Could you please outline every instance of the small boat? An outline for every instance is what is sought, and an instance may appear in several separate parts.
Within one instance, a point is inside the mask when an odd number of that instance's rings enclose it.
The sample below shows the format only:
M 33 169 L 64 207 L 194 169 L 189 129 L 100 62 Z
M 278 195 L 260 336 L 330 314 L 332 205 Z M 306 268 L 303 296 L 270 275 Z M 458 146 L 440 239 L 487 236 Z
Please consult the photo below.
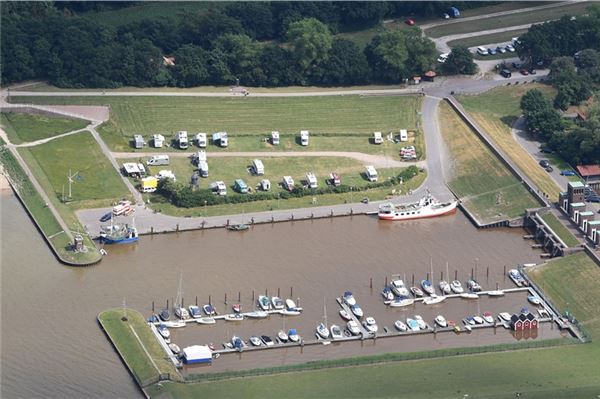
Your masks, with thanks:
M 452 292 L 450 284 L 449 284 L 445 281 L 443 280 L 439 282 L 439 287 L 442 293 L 448 295 L 446 294 L 450 294 Z
M 464 290 L 460 281 L 458 280 L 454 280 L 450 285 L 451 290 L 455 293 L 458 294 L 460 294 L 464 292 Z
M 297 309 L 296 304 L 292 299 L 286 299 L 285 302 L 286 308 L 290 310 L 294 310 Z
M 475 320 L 473 316 L 469 316 L 465 318 L 466 323 L 464 324 L 467 325 L 474 325 L 476 324 Z
M 384 287 L 381 293 L 384 299 L 384 301 L 390 301 L 394 300 L 394 294 L 390 288 L 388 287 Z
M 287 334 L 290 341 L 293 342 L 297 342 L 300 340 L 300 336 L 298 334 L 296 329 L 290 329 Z
M 178 328 L 185 327 L 186 325 L 186 323 L 181 321 L 167 321 L 162 323 L 165 327 L 170 328 Z
M 455 332 L 456 333 L 460 333 L 461 331 L 461 329 L 459 325 L 455 325 L 453 328 Z
M 154 314 L 147 319 L 148 323 L 159 323 L 160 321 L 160 319 L 158 315 Z
M 191 305 L 187 308 L 189 308 L 189 312 L 192 318 L 198 318 L 202 317 L 202 312 L 199 306 Z
M 467 287 L 470 291 L 475 292 L 480 292 L 482 289 L 480 285 L 473 279 L 469 279 L 467 282 Z
M 232 343 L 230 342 L 225 342 L 222 344 L 225 349 L 234 349 L 234 347 Z
M 283 343 L 286 343 L 289 339 L 288 335 L 286 334 L 284 330 L 280 330 L 277 334 L 278 339 Z
M 479 295 L 475 293 L 464 293 L 460 294 L 460 297 L 466 299 L 478 299 L 479 297 Z
M 242 231 L 247 230 L 249 229 L 249 225 L 241 223 L 242 224 L 231 224 L 227 226 L 227 229 L 233 231 Z
M 482 316 L 485 322 L 490 323 L 488 324 L 493 324 L 494 322 L 494 318 L 492 313 L 490 312 L 484 312 Z
M 258 304 L 260 308 L 264 311 L 267 311 L 271 309 L 271 303 L 270 298 L 264 295 L 260 295 L 258 298 Z
M 343 301 L 349 306 L 353 306 L 356 304 L 356 300 L 353 295 L 352 292 L 348 291 L 345 291 L 343 297 Z
M 539 308 L 538 311 L 538 313 L 541 318 L 545 318 L 550 317 L 550 316 L 549 312 L 545 309 L 543 308 Z
M 160 319 L 164 321 L 168 321 L 170 318 L 170 311 L 167 309 L 162 309 L 159 313 L 159 315 Z
M 165 339 L 171 338 L 170 337 L 170 332 L 166 326 L 162 324 L 160 324 L 157 329 L 161 336 Z
M 296 316 L 301 314 L 302 308 L 297 308 L 293 309 L 285 309 L 278 311 L 279 314 L 287 316 Z
M 274 344 L 273 340 L 268 336 L 267 335 L 263 335 L 260 337 L 265 346 L 270 347 L 268 346 L 273 346 Z
M 269 313 L 265 311 L 256 310 L 256 311 L 249 312 L 244 314 L 246 317 L 251 318 L 259 319 L 268 317 L 269 315 Z
M 175 307 L 174 312 L 176 316 L 183 320 L 186 320 L 190 318 L 190 316 L 187 310 L 183 307 Z
M 208 304 L 207 304 L 203 306 L 203 310 L 204 312 L 207 316 L 211 316 L 216 315 L 216 310 L 212 305 Z
M 431 305 L 439 303 L 445 300 L 446 298 L 446 296 L 439 296 L 435 294 L 433 294 L 429 297 L 425 297 L 423 300 L 423 303 L 427 305 Z
M 228 314 L 224 316 L 224 320 L 229 321 L 242 321 L 244 318 L 243 314 L 235 313 L 233 314 Z
M 360 332 L 360 328 L 357 322 L 353 320 L 351 320 L 347 323 L 347 327 L 351 334 L 354 335 L 358 335 Z
M 100 217 L 100 222 L 106 222 L 110 220 L 113 214 L 112 212 L 113 211 L 109 212 Z
M 504 296 L 505 294 L 506 293 L 502 290 L 492 290 L 487 292 L 488 295 L 493 297 Z
M 332 339 L 338 339 L 343 338 L 343 336 L 341 328 L 337 325 L 334 324 L 330 326 L 330 330 Z
M 368 317 L 365 319 L 365 323 L 367 323 L 369 325 L 374 325 L 376 324 L 376 320 L 372 317 Z
M 502 312 L 498 314 L 498 317 L 501 322 L 502 321 L 509 322 L 511 319 L 511 315 L 509 313 L 505 312 Z
M 410 318 L 407 318 L 407 323 L 406 323 L 408 327 L 411 331 L 419 331 L 420 329 L 420 327 L 418 321 Z
M 482 324 L 484 323 L 484 319 L 482 317 L 478 316 L 473 316 L 473 320 L 474 320 L 476 324 Z
M 518 269 L 510 269 L 508 273 L 509 277 L 518 287 L 525 286 L 528 284 Z
M 535 295 L 529 295 L 528 297 L 528 301 L 535 305 L 540 305 L 541 303 L 541 301 L 539 297 Z
M 430 295 L 434 294 L 435 292 L 435 291 L 430 281 L 428 280 L 422 280 L 421 282 L 421 286 L 424 292 L 425 292 Z
M 472 326 L 467 324 L 468 325 L 464 325 L 464 329 L 468 332 L 470 332 L 468 333 L 472 332 Z
M 241 309 L 241 304 L 237 303 L 232 305 L 232 308 L 235 313 L 240 313 Z
M 390 288 L 392 289 L 393 293 L 399 296 L 408 296 L 409 294 L 409 290 L 407 289 L 403 280 L 397 279 L 396 280 L 392 280 L 390 284 Z
M 216 320 L 212 317 L 204 317 L 196 319 L 196 322 L 199 324 L 215 324 L 216 322 Z
M 235 349 L 241 350 L 242 348 L 246 346 L 241 338 L 236 336 L 233 336 L 231 342 L 231 343 Z
M 421 315 L 415 315 L 415 320 L 418 324 L 420 329 L 424 330 L 425 328 L 426 330 L 427 326 Z
M 378 331 L 378 327 L 377 324 L 369 324 L 365 319 L 362 324 L 365 329 L 369 332 L 371 333 L 375 333 Z
M 262 342 L 260 338 L 256 336 L 252 336 L 249 338 L 249 342 L 254 346 L 261 346 L 262 344 Z
M 530 313 L 528 307 L 525 307 L 521 308 L 520 314 L 521 313 L 522 313 L 526 315 L 526 314 Z
M 351 316 L 346 310 L 342 309 L 339 312 L 340 316 L 345 320 L 348 321 L 352 320 L 352 318 Z
M 448 322 L 446 320 L 442 315 L 437 315 L 434 320 L 440 327 L 444 327 L 444 328 L 448 326 Z
M 404 324 L 401 320 L 397 320 L 394 324 L 395 327 L 398 331 L 403 332 L 407 331 L 407 327 L 405 323 Z
M 414 286 L 410 288 L 411 293 L 416 297 L 422 297 L 424 296 L 424 292 L 419 288 L 415 286 Z
M 271 302 L 274 309 L 279 310 L 283 309 L 285 308 L 285 304 L 283 300 L 280 298 L 276 296 L 275 296 L 271 298 Z
M 323 323 L 321 323 L 317 326 L 316 331 L 317 333 L 320 338 L 327 339 L 330 337 L 330 332 L 326 325 Z
M 456 326 L 456 322 L 453 320 L 447 320 L 447 323 L 448 327 L 454 328 Z
M 401 307 L 408 306 L 414 304 L 414 299 L 406 296 L 400 296 L 394 300 L 389 303 L 390 308 L 391 307 Z
M 361 307 L 357 304 L 351 306 L 351 310 L 354 315 L 358 318 L 361 318 L 364 314 L 363 309 L 362 311 Z
M 180 347 L 177 344 L 173 343 L 169 343 L 168 346 L 171 351 L 176 355 L 180 353 L 181 351 Z

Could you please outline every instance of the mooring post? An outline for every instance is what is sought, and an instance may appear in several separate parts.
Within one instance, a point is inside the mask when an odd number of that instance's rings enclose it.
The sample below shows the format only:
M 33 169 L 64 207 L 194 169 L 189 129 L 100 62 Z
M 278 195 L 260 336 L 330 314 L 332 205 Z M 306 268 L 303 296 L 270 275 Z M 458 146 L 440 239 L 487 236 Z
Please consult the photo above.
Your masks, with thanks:
M 280 297 L 280 289 L 278 286 L 278 292 L 277 290 L 278 294 L 277 296 Z
M 268 289 L 265 289 L 265 296 L 268 296 Z
M 489 265 L 486 270 L 486 278 L 489 278 Z
M 195 299 L 195 305 L 198 306 L 198 296 L 196 296 Z
M 291 286 L 290 289 L 290 298 L 294 297 L 293 296 L 293 286 Z
M 152 227 L 151 225 L 151 230 L 150 234 L 153 235 L 154 231 L 153 225 Z
M 506 273 L 507 275 L 506 270 L 506 265 L 504 265 L 503 270 L 503 274 L 505 279 L 506 277 Z
M 385 280 L 385 287 L 389 286 L 388 285 L 388 278 L 386 275 Z
M 176 231 L 179 232 L 179 224 L 177 224 L 176 227 Z
M 255 292 L 256 291 L 252 290 L 252 297 L 253 303 L 255 300 Z
M 415 276 L 416 275 L 412 274 L 412 283 L 413 287 L 415 283 Z
M 298 306 L 300 303 L 300 299 L 298 296 L 296 303 Z
M 184 299 L 182 296 L 181 301 L 181 306 L 183 309 L 184 305 Z
M 209 305 L 213 306 L 212 305 L 211 296 L 209 293 Z
M 429 280 L 429 272 L 427 272 L 426 275 L 426 279 Z
M 444 278 L 444 274 L 442 270 L 440 276 L 441 276 L 440 279 L 441 280 L 445 279 Z
M 241 302 L 241 291 L 238 291 L 238 303 Z
M 156 312 L 155 311 L 155 305 L 153 300 L 152 302 L 152 313 Z
M 472 267 L 471 272 L 471 278 L 472 280 L 474 276 L 473 271 L 474 270 Z
M 372 290 L 373 286 L 373 280 L 371 276 L 370 281 L 370 287 Z
M 455 272 L 455 278 L 453 279 L 458 280 L 457 275 L 458 271 L 456 269 Z
M 166 305 L 166 309 L 169 309 L 169 301 L 167 298 Z

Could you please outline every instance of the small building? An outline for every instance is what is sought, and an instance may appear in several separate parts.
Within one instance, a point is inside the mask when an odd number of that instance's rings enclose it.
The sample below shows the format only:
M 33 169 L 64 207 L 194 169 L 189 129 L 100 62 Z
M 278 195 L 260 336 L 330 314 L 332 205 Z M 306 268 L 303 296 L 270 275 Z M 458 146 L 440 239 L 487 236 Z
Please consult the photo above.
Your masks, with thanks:
M 134 148 L 139 149 L 143 148 L 146 143 L 144 139 L 141 135 L 134 135 L 133 139 L 134 147 Z
M 262 179 L 259 185 L 259 189 L 263 191 L 270 191 L 271 189 L 271 184 L 270 180 L 266 179 Z
M 294 187 L 294 181 L 292 177 L 290 176 L 284 176 L 283 179 L 282 184 L 283 188 L 289 191 L 293 191 Z
M 199 148 L 206 148 L 207 146 L 207 134 L 205 133 L 197 133 L 195 137 L 195 139 L 196 143 Z
M 78 252 L 84 251 L 85 247 L 84 246 L 84 241 L 82 235 L 78 234 L 76 234 L 75 236 L 74 234 L 73 250 L 76 251 L 80 251 Z
M 172 67 L 175 66 L 175 57 L 173 56 L 163 56 L 163 65 L 166 66 Z
M 381 132 L 374 132 L 373 139 L 374 144 L 381 144 L 383 143 L 383 139 L 382 134 Z
M 371 182 L 377 182 L 378 178 L 378 174 L 376 170 L 373 165 L 367 165 L 365 169 L 365 175 L 368 181 L 369 180 Z
M 142 179 L 141 180 L 141 191 L 145 193 L 150 193 L 156 191 L 158 182 L 157 178 L 153 176 L 149 176 Z
M 456 18 L 457 18 L 460 16 L 460 12 L 458 8 L 453 6 L 449 8 L 448 13 L 451 17 Z
M 600 194 L 600 165 L 581 165 L 576 168 L 579 174 L 585 181 L 596 193 Z
M 131 162 L 127 162 L 129 163 L 123 163 L 123 170 L 125 174 L 127 177 L 136 178 L 141 178 L 142 176 L 142 170 L 140 170 L 139 165 L 139 164 Z M 144 168 L 143 173 L 145 176 L 145 170 Z
M 183 358 L 184 362 L 188 364 L 207 363 L 211 363 L 212 359 L 212 353 L 211 349 L 207 346 L 199 345 L 192 345 L 194 346 L 187 347 L 183 349 Z
M 403 142 L 404 142 L 408 141 L 408 133 L 406 129 L 401 129 L 399 133 L 400 137 L 400 141 Z
M 313 189 L 318 187 L 318 182 L 316 176 L 313 172 L 308 172 L 306 175 L 307 184 L 309 188 Z
M 259 159 L 255 159 L 256 160 L 253 160 L 252 166 L 251 168 L 254 174 L 259 175 L 264 175 L 265 171 L 264 166 L 261 160 Z
M 421 80 L 421 77 L 419 76 L 414 76 L 409 80 L 409 84 L 413 85 L 417 85 L 420 84 Z
M 309 144 L 309 131 L 305 130 L 302 130 L 300 133 L 300 137 L 301 145 L 304 146 L 308 146 Z
M 165 137 L 161 134 L 154 134 L 153 137 L 153 145 L 155 148 L 159 148 L 163 147 L 165 139 Z
M 248 192 L 248 187 L 245 181 L 241 179 L 236 179 L 234 183 L 234 189 L 238 192 L 242 194 L 247 194 Z
M 436 72 L 430 70 L 426 72 L 425 72 L 423 76 L 423 80 L 433 82 L 436 76 L 437 76 Z
M 527 312 L 528 313 L 513 314 L 511 317 L 510 326 L 512 330 L 517 331 L 536 329 L 538 328 L 539 324 L 537 317 L 531 313 Z
M 274 145 L 279 145 L 280 143 L 280 133 L 277 131 L 272 131 L 271 134 L 271 144 Z

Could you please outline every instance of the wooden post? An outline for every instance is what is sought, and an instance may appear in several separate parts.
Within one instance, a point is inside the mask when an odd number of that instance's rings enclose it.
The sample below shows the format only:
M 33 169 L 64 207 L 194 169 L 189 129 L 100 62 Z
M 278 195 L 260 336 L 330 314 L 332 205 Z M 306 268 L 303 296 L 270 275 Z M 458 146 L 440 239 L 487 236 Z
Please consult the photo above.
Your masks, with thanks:
M 440 280 L 443 280 L 444 278 L 444 274 L 442 270 L 441 272 L 440 276 L 441 274 Z
M 241 302 L 241 291 L 238 291 L 238 303 Z
M 429 272 L 427 272 L 426 277 L 427 280 L 429 280 Z
M 290 289 L 290 298 L 294 297 L 293 296 L 293 286 L 291 286 Z
M 183 309 L 184 305 L 184 299 L 182 296 L 181 301 L 181 306 Z
M 213 305 L 211 303 L 212 301 L 211 300 L 211 296 L 209 293 L 209 305 Z
M 370 281 L 370 287 L 372 290 L 373 286 L 373 280 L 371 276 Z
M 154 229 L 152 225 L 150 234 L 153 235 L 154 231 Z
M 507 275 L 506 270 L 506 265 L 504 265 L 503 268 L 503 273 L 505 279 L 506 277 L 506 273 Z
M 486 270 L 486 278 L 489 278 L 489 265 Z
M 195 305 L 198 306 L 198 296 L 196 296 L 195 299 Z
M 416 275 L 412 274 L 412 283 L 413 287 L 415 283 L 415 276 Z
M 268 296 L 268 291 L 269 290 L 265 289 L 265 296 Z
M 277 296 L 280 297 L 280 289 L 278 286 L 278 292 L 277 290 L 278 294 Z
M 471 270 L 471 278 L 472 280 L 474 276 L 473 271 L 473 267 Z
M 388 285 L 388 278 L 386 275 L 385 280 L 385 287 L 389 286 Z
M 153 300 L 152 303 L 152 313 L 155 313 L 155 305 Z
M 456 269 L 455 271 L 455 280 L 458 280 L 457 275 L 458 271 Z
M 255 300 L 255 292 L 256 291 L 252 290 L 252 297 L 253 303 Z
M 169 309 L 169 301 L 167 298 L 166 305 L 166 309 Z
M 179 224 L 177 224 L 176 227 L 176 231 L 179 232 Z

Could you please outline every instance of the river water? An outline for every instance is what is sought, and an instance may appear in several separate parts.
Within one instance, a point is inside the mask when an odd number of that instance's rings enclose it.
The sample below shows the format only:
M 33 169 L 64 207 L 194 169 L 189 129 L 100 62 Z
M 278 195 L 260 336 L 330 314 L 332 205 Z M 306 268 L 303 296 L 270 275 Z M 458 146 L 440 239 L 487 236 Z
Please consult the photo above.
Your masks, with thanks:
M 221 322 L 214 327 L 192 326 L 173 332 L 173 341 L 182 345 L 225 341 L 235 334 L 246 337 L 256 333 L 273 335 L 281 328 L 298 328 L 301 335 L 311 339 L 315 327 L 323 318 L 326 303 L 328 323 L 341 323 L 335 298 L 346 290 L 353 291 L 366 312 L 378 319 L 380 326 L 393 327 L 393 320 L 419 313 L 430 321 L 438 313 L 457 319 L 486 310 L 516 312 L 527 302 L 523 294 L 511 294 L 502 299 L 471 302 L 456 299 L 429 309 L 418 307 L 407 310 L 385 310 L 379 293 L 387 277 L 397 273 L 408 282 L 424 279 L 432 264 L 435 281 L 448 267 L 451 278 L 456 273 L 463 284 L 472 270 L 484 288 L 513 287 L 504 275 L 504 267 L 539 261 L 539 252 L 530 248 L 520 229 L 476 230 L 462 213 L 443 218 L 404 223 L 383 223 L 366 216 L 256 226 L 248 232 L 203 231 L 143 237 L 138 245 L 108 247 L 109 254 L 100 265 L 87 268 L 64 267 L 55 260 L 13 195 L 2 194 L 1 354 L 2 368 L 2 397 L 135 397 L 141 394 L 97 324 L 96 317 L 100 311 L 125 304 L 149 316 L 153 300 L 157 310 L 177 295 L 181 275 L 185 304 L 207 303 L 210 295 L 213 303 L 222 313 L 228 309 L 223 300 L 227 292 L 229 306 L 240 297 L 245 311 L 253 307 L 252 292 L 289 297 L 293 286 L 293 297 L 305 309 L 302 316 L 236 323 Z M 336 345 L 286 349 L 238 355 L 223 355 L 210 371 L 289 363 L 338 356 L 516 341 L 507 331 L 488 329 L 471 335 L 442 334 L 382 339 Z M 539 330 L 540 337 L 557 336 L 549 326 Z

